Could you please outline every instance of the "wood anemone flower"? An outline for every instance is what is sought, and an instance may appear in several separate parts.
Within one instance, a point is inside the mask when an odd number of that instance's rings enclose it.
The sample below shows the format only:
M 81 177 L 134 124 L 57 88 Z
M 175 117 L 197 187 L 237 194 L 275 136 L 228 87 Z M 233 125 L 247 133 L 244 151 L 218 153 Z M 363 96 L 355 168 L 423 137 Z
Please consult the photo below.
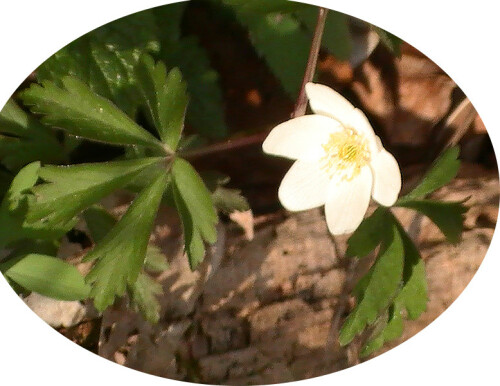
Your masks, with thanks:
M 369 205 L 370 197 L 383 206 L 390 206 L 395 203 L 401 188 L 401 173 L 397 162 L 393 156 L 384 149 L 364 113 L 355 107 L 342 96 L 327 86 L 308 82 L 306 92 L 313 114 L 292 119 L 276 126 L 270 133 L 263 143 L 263 152 L 296 160 L 281 182 L 278 193 L 282 206 L 291 211 L 302 211 L 325 205 L 325 215 L 329 231 L 334 235 L 349 233 L 354 231 L 362 221 Z

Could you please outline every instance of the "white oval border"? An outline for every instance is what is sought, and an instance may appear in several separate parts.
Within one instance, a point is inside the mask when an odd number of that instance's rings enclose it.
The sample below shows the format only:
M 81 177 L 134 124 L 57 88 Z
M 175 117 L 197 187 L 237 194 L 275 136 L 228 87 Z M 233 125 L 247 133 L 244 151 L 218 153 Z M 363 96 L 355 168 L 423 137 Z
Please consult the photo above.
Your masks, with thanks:
M 452 384 L 457 385 L 500 385 L 498 370 L 498 349 L 500 342 L 498 295 L 500 290 L 498 250 L 499 238 L 496 233 L 483 264 L 467 288 L 453 305 L 434 322 L 415 337 L 385 354 L 356 367 L 323 377 L 300 382 L 314 385 L 336 382 L 342 385 L 375 384 L 392 385 Z M 497 151 L 500 145 L 498 96 L 500 64 L 498 50 L 497 8 L 495 2 L 479 1 L 462 5 L 451 1 L 424 0 L 413 2 L 391 0 L 367 1 L 353 0 L 321 1 L 302 1 L 330 7 L 370 22 L 388 30 L 409 42 L 433 60 L 450 75 L 469 97 L 480 114 L 488 130 Z M 48 385 L 82 385 L 114 383 L 120 385 L 163 385 L 177 382 L 147 375 L 119 366 L 90 353 L 72 343 L 51 329 L 18 300 L 0 275 L 0 380 L 25 384 Z M 118 2 L 90 0 L 84 2 L 48 1 L 3 2 L 0 6 L 0 44 L 2 55 L 0 62 L 0 106 L 4 104 L 14 90 L 33 69 L 54 52 L 72 40 L 94 28 L 122 16 L 173 1 L 125 0 Z

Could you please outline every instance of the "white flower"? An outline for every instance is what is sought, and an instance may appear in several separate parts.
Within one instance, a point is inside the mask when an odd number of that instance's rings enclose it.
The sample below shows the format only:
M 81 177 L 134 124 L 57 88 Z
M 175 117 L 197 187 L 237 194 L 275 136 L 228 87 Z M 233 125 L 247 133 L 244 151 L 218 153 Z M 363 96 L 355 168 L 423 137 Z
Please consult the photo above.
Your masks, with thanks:
M 311 108 L 315 114 L 302 116 L 285 122 L 275 127 L 263 143 L 264 153 L 285 157 L 296 160 L 283 179 L 278 192 L 279 198 L 283 206 L 290 211 L 301 211 L 325 205 L 325 215 L 329 231 L 335 235 L 353 232 L 361 223 L 368 207 L 371 197 L 381 205 L 390 206 L 396 202 L 401 186 L 401 176 L 398 164 L 392 155 L 384 149 L 363 112 L 356 108 L 342 96 L 328 87 L 320 84 L 308 83 L 305 88 Z

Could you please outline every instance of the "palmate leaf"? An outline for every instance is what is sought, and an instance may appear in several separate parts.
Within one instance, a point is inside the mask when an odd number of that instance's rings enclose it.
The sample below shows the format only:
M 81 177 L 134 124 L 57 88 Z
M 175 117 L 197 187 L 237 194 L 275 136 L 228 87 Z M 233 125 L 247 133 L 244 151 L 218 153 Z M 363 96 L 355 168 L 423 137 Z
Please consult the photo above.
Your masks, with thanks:
M 461 236 L 463 231 L 464 215 L 467 209 L 463 204 L 463 202 L 444 202 L 429 200 L 406 200 L 396 205 L 403 207 L 413 209 L 427 216 L 441 231 L 449 242 L 453 244 L 457 244 L 461 240 Z
M 58 223 L 62 221 L 68 221 L 87 207 L 103 198 L 115 190 L 127 184 L 133 178 L 147 168 L 152 167 L 161 170 L 158 165 L 162 158 L 149 158 L 102 163 L 67 166 L 47 166 L 40 169 L 37 174 L 47 183 L 36 186 L 33 190 L 37 198 L 35 203 L 31 206 L 27 218 L 30 223 L 41 219 L 48 224 Z
M 161 139 L 172 151 L 176 150 L 180 139 L 182 130 L 184 126 L 184 119 L 188 101 L 185 83 L 180 72 L 177 68 L 172 69 L 168 74 L 165 65 L 161 62 L 155 63 L 151 56 L 144 55 L 136 69 L 137 87 L 142 96 L 143 103 L 147 108 L 148 113 L 158 132 Z
M 67 157 L 63 148 L 50 129 L 40 123 L 32 116 L 23 111 L 11 98 L 0 112 L 0 162 L 9 170 L 16 172 L 22 167 L 31 162 L 36 161 L 59 163 L 65 161 Z
M 420 198 L 422 198 L 449 183 L 455 177 L 459 170 L 460 162 L 458 159 L 459 151 L 459 146 L 448 148 L 440 157 L 438 157 L 417 187 L 416 187 L 409 193 L 400 199 L 397 203 Z
M 135 283 L 143 265 L 150 235 L 156 215 L 167 181 L 167 173 L 160 173 L 154 181 L 140 193 L 123 216 L 85 258 L 85 261 L 97 261 L 86 277 L 86 282 L 92 285 L 90 296 L 94 299 L 94 303 L 97 309 L 101 311 L 113 303 L 116 296 L 123 296 L 127 287 Z
M 134 89 L 135 82 L 134 75 L 134 69 L 140 56 L 144 53 L 154 53 L 159 51 L 159 32 L 155 23 L 155 17 L 151 11 L 143 11 L 114 21 L 90 32 L 64 47 L 46 61 L 37 69 L 36 73 L 38 81 L 45 81 L 49 80 L 61 86 L 61 78 L 70 75 L 76 77 L 88 85 L 96 93 L 110 100 L 130 116 L 134 117 L 139 102 Z
M 152 135 L 137 124 L 108 100 L 95 93 L 84 83 L 74 77 L 63 77 L 61 88 L 54 83 L 47 81 L 42 86 L 35 84 L 20 94 L 21 98 L 26 105 L 30 106 L 32 112 L 42 114 L 42 122 L 63 129 L 72 135 L 83 137 L 88 139 L 120 145 L 139 145 L 150 146 L 163 150 L 161 143 Z
M 38 254 L 26 254 L 10 259 L 4 263 L 0 263 L 0 271 L 7 277 L 19 285 L 28 290 L 33 291 L 45 296 L 66 301 L 86 299 L 89 296 L 90 288 L 84 281 L 83 277 L 75 267 L 55 257 Z
M 55 223 L 48 225 L 39 222 L 27 223 L 26 216 L 29 207 L 33 200 L 32 196 L 29 192 L 38 179 L 38 173 L 40 166 L 40 162 L 34 162 L 21 169 L 12 182 L 0 206 L 0 248 L 1 248 L 14 242 L 26 239 L 56 239 L 60 237 L 73 227 L 74 221 Z
M 383 242 L 378 256 L 376 261 L 368 273 L 357 286 L 357 291 L 358 303 L 344 323 L 341 329 L 339 337 L 339 341 L 341 345 L 345 345 L 351 342 L 353 338 L 364 330 L 366 326 L 374 322 L 377 318 L 380 312 L 387 308 L 391 303 L 399 288 L 403 272 L 404 262 L 404 256 L 403 243 L 396 224 L 391 224 L 390 233 L 387 238 Z
M 194 270 L 203 259 L 205 252 L 204 241 L 211 243 L 215 242 L 217 236 L 215 226 L 218 220 L 210 193 L 204 184 L 201 178 L 192 166 L 185 160 L 178 158 L 173 162 L 172 171 L 173 182 L 172 187 L 175 204 L 180 215 L 184 231 L 185 245 L 185 249 L 189 259 L 190 267 Z

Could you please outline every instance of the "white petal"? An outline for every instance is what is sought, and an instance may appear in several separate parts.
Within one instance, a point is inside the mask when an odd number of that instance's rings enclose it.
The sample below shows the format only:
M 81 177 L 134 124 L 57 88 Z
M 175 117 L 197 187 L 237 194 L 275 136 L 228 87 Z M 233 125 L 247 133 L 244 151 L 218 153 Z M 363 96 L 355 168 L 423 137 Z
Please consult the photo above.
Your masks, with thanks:
M 283 179 L 279 188 L 278 193 L 279 198 L 283 206 L 290 211 L 298 211 L 310 209 L 324 205 L 327 195 L 328 187 L 330 183 L 330 178 L 321 168 L 318 162 L 314 162 L 298 160 L 292 166 Z
M 327 86 L 321 84 L 311 83 L 307 83 L 305 87 L 306 92 L 311 108 L 315 113 L 325 115 L 335 119 L 342 123 L 349 117 L 354 107 L 349 101 L 340 94 Z
M 393 205 L 397 199 L 401 188 L 401 175 L 399 165 L 393 156 L 383 148 L 379 153 L 372 157 L 370 164 L 373 174 L 373 180 L 374 178 L 372 193 L 373 199 L 382 205 L 387 206 Z
M 372 187 L 372 174 L 369 167 L 364 167 L 359 174 L 350 181 L 342 181 L 338 182 L 334 180 L 331 183 L 328 190 L 328 195 L 325 206 L 325 215 L 329 231 L 334 235 L 338 235 L 353 232 L 359 225 L 362 221 L 368 207 L 370 200 L 370 195 Z
M 262 146 L 265 153 L 295 159 L 308 159 L 312 160 L 317 159 L 323 156 L 324 152 L 320 145 L 328 142 L 328 139 L 331 134 L 342 129 L 341 125 L 333 119 L 318 115 L 307 115 L 289 120 L 277 126 L 269 133 Z

